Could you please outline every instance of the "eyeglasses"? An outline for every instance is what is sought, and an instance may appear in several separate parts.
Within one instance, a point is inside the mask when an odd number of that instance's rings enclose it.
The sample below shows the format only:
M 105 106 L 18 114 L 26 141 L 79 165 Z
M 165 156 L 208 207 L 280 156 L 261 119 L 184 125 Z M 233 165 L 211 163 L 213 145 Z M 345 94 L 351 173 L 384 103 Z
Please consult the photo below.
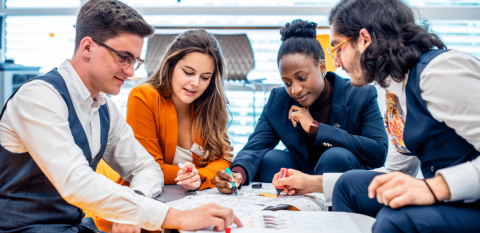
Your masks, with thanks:
M 121 57 L 122 61 L 121 60 L 122 65 L 126 66 L 135 65 L 136 63 L 136 67 L 133 69 L 136 70 L 144 63 L 144 60 L 139 58 L 135 59 L 133 56 L 125 55 L 121 53 L 107 45 L 97 40 L 92 38 L 93 41 L 107 48 Z
M 336 51 L 343 45 L 351 39 L 352 38 L 347 38 L 349 39 L 346 39 L 330 50 L 331 49 L 327 48 L 327 51 L 332 58 L 335 59 L 336 57 Z

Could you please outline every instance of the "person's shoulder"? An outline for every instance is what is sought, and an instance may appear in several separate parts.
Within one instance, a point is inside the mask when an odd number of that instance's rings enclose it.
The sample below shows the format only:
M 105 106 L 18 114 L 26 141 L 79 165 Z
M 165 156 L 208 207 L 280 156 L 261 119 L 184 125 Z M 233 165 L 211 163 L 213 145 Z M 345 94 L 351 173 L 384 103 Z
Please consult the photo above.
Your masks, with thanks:
M 271 110 L 282 110 L 292 105 L 292 99 L 288 94 L 285 88 L 286 87 L 278 87 L 273 89 L 270 93 L 270 96 L 267 104 L 267 108 Z
M 163 99 L 163 98 L 159 93 L 157 89 L 151 85 L 147 83 L 143 83 L 133 88 L 129 95 L 129 99 L 132 98 L 139 98 L 145 101 L 150 101 L 156 99 Z
M 365 96 L 376 97 L 377 93 L 377 91 L 375 86 L 371 84 L 367 84 L 362 86 L 353 86 L 350 79 L 343 78 L 339 78 L 344 82 L 345 86 L 345 92 L 347 96 L 352 96 L 356 98 L 359 96 Z

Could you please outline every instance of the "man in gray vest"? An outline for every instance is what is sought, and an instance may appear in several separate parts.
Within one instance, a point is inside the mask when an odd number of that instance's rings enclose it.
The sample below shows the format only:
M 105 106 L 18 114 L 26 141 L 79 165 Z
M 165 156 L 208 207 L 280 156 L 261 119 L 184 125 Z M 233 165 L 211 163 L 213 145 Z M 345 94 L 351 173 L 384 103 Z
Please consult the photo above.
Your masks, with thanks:
M 133 76 L 135 68 L 144 63 L 140 56 L 145 37 L 153 34 L 154 29 L 132 8 L 117 0 L 91 0 L 82 7 L 78 16 L 76 26 L 75 52 L 72 58 L 51 71 L 26 83 L 13 94 L 4 108 L 0 117 L 0 210 L 0 232 L 93 232 L 97 230 L 90 218 L 84 218 L 83 209 L 120 225 L 123 232 L 140 232 L 140 227 L 149 230 L 157 230 L 163 228 L 194 230 L 214 225 L 219 231 L 233 223 L 242 226 L 230 209 L 211 204 L 187 211 L 176 210 L 151 198 L 161 193 L 163 185 L 163 174 L 160 167 L 135 138 L 132 130 L 126 123 L 120 112 L 106 94 L 116 95 L 127 78 Z M 101 157 L 129 183 L 130 187 L 121 186 L 94 172 Z

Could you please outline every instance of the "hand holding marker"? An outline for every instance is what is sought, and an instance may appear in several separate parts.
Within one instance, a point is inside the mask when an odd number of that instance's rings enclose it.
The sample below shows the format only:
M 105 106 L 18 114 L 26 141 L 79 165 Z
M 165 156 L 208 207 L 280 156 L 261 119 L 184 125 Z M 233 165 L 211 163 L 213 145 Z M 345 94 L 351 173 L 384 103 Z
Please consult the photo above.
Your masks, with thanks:
M 181 168 L 183 167 L 183 163 L 179 163 L 178 166 L 179 167 L 187 173 L 194 171 L 193 170 L 192 168 Z
M 236 196 L 238 196 L 237 191 L 237 187 L 235 186 L 235 182 L 230 182 L 232 186 L 232 190 L 233 190 Z M 230 169 L 228 167 L 226 168 L 225 169 L 226 173 L 229 175 L 233 177 L 233 176 Z
M 288 169 L 286 168 L 281 168 L 280 173 L 280 174 L 277 180 L 288 177 Z M 280 194 L 284 189 L 284 185 L 280 186 L 275 186 L 275 187 L 277 191 L 277 196 L 278 198 Z

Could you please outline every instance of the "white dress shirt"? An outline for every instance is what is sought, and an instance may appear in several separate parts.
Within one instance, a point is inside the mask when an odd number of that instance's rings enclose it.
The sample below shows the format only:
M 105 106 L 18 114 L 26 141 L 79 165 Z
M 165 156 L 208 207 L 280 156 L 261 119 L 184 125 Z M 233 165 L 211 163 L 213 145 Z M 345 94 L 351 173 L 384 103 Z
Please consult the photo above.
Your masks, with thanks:
M 110 119 L 110 125 L 107 144 L 103 158 L 123 179 L 130 182 L 130 187 L 119 185 L 92 170 L 81 149 L 75 143 L 69 127 L 67 105 L 56 89 L 49 83 L 39 80 L 32 81 L 23 85 L 8 103 L 0 123 L 0 142 L 6 150 L 16 153 L 29 152 L 36 163 L 65 200 L 69 203 L 105 219 L 115 222 L 136 225 L 149 230 L 160 229 L 170 207 L 149 197 L 158 195 L 162 190 L 164 180 L 161 168 L 135 138 L 132 129 L 126 122 L 114 103 L 103 93 L 99 93 L 94 100 L 71 64 L 67 59 L 58 69 L 66 84 L 75 110 L 87 136 L 93 158 L 99 153 L 101 143 L 100 120 L 98 109 L 101 105 L 106 104 L 108 108 Z M 138 190 L 146 194 L 147 198 L 134 193 L 133 189 Z
M 420 83 L 421 97 L 426 103 L 427 108 L 435 120 L 443 122 L 474 147 L 478 151 L 480 151 L 480 61 L 473 57 L 468 53 L 455 50 L 451 50 L 437 56 L 426 66 L 420 77 Z M 450 201 L 461 201 L 470 202 L 480 199 L 480 156 L 472 161 L 461 164 L 451 167 L 437 170 L 436 175 L 441 174 L 445 179 L 449 187 L 451 195 Z M 404 83 L 391 82 L 388 89 L 398 96 L 405 96 L 405 92 Z M 406 103 L 400 102 L 403 110 L 404 114 L 408 116 Z

